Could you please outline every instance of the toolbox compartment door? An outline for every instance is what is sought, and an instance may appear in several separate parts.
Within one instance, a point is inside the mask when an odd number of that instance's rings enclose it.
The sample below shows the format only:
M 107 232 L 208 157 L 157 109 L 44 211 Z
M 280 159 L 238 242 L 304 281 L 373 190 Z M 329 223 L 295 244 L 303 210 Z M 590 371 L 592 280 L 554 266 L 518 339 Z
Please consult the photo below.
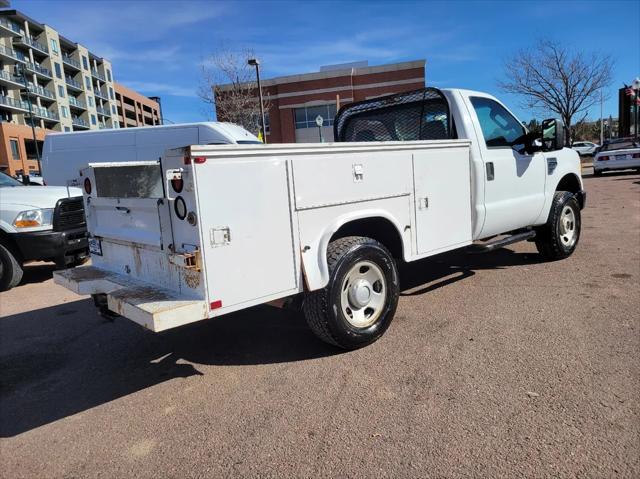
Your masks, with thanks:
M 271 300 L 275 296 L 288 296 L 297 285 L 289 185 L 286 160 L 263 158 L 253 159 L 211 159 L 202 164 L 194 165 L 197 199 L 200 213 L 199 224 L 201 229 L 203 257 L 209 300 L 213 303 L 221 302 L 221 312 L 228 308 L 246 303 L 256 303 L 257 299 Z

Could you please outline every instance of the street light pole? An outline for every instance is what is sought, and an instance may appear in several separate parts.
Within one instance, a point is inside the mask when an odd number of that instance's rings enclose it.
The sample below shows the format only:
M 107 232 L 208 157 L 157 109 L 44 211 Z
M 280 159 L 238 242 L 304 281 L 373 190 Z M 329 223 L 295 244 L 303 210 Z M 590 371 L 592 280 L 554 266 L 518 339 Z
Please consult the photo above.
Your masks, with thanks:
M 266 145 L 267 141 L 266 134 L 266 129 L 265 125 L 266 125 L 264 109 L 262 92 L 260 80 L 259 65 L 259 61 L 254 58 L 248 60 L 248 64 L 256 67 L 257 86 L 259 94 L 260 109 L 261 119 L 261 126 L 263 141 Z
M 639 121 L 640 123 L 639 106 L 640 80 L 637 76 L 636 78 L 632 83 L 632 87 L 635 93 L 634 104 L 634 112 L 635 134 L 634 134 L 636 141 L 639 136 L 638 127 Z
M 601 88 L 600 110 L 600 145 L 602 145 L 604 141 L 604 137 L 603 118 L 603 92 Z
M 37 139 L 34 122 L 34 118 L 32 110 L 31 92 L 30 91 L 27 80 L 24 67 L 16 63 L 16 68 L 20 71 L 22 80 L 26 90 L 28 107 L 33 139 L 34 143 L 39 174 L 42 175 L 41 162 L 40 154 L 38 146 Z M 29 171 L 27 167 L 27 177 L 28 178 Z M 23 171 L 23 177 L 25 176 Z

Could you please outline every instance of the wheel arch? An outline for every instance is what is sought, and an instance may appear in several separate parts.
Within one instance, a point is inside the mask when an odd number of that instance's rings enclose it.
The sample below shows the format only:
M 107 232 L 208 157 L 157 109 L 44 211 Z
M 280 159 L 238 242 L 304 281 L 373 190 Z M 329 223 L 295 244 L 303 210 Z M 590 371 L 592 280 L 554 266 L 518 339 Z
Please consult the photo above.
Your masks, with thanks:
M 374 239 L 383 244 L 396 259 L 405 259 L 411 247 L 403 236 L 402 228 L 396 219 L 386 211 L 377 209 L 354 212 L 340 216 L 325 227 L 319 238 L 310 245 L 304 246 L 302 258 L 303 268 L 307 290 L 312 291 L 322 288 L 328 284 L 329 278 L 327 259 L 327 251 L 329 243 L 336 239 L 349 236 L 362 236 Z
M 583 190 L 581 179 L 574 173 L 566 173 L 560 180 L 556 186 L 554 193 L 558 191 L 567 191 L 575 195 Z M 583 195 L 577 195 L 577 199 L 579 203 L 581 210 L 584 206 L 583 202 L 584 200 Z

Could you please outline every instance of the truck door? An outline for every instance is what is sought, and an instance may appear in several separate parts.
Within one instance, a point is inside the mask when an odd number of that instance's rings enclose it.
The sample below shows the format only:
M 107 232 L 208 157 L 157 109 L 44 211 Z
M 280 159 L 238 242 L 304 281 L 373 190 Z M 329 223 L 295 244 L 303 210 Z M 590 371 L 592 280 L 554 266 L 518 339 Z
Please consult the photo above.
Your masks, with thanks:
M 478 119 L 474 123 L 485 170 L 485 220 L 480 234 L 481 238 L 532 225 L 542 210 L 545 199 L 546 160 L 543 153 L 528 154 L 522 149 L 521 138 L 525 131 L 524 127 L 503 105 L 491 98 L 478 95 L 469 97 L 470 113 Z

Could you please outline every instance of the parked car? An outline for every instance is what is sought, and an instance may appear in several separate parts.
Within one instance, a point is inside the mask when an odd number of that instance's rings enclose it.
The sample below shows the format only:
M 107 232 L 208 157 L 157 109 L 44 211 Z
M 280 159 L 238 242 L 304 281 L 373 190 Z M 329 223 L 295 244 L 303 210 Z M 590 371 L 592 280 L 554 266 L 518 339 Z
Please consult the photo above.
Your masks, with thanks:
M 5 174 L 0 172 L 0 291 L 11 289 L 21 281 L 23 274 L 23 266 L 26 262 L 38 260 L 54 261 L 58 267 L 74 266 L 82 263 L 88 259 L 87 233 L 81 192 L 79 188 L 39 186 L 27 186 Z
M 596 154 L 593 161 L 594 176 L 599 176 L 606 171 L 633 169 L 640 171 L 640 141 L 633 138 L 622 138 L 620 139 L 606 141 Z
M 301 302 L 310 329 L 325 342 L 350 350 L 376 341 L 391 324 L 399 299 L 399 261 L 414 261 L 465 246 L 487 252 L 520 241 L 534 241 L 543 259 L 559 260 L 570 256 L 578 246 L 585 196 L 578 153 L 564 147 L 563 123 L 553 119 L 543 121 L 541 144 L 503 104 L 487 93 L 429 88 L 350 104 L 342 108 L 334 121 L 335 143 L 249 145 L 191 145 L 165 151 L 160 160 L 89 164 L 81 173 L 93 265 L 55 272 L 54 281 L 79 294 L 92 294 L 98 308 L 116 313 L 157 332 L 266 303 L 277 305 Z M 68 149 L 68 162 L 86 161 L 94 155 L 115 158 L 120 146 L 97 141 L 92 147 Z M 131 161 L 141 157 L 132 148 Z
M 599 148 L 599 145 L 595 143 L 587 141 L 579 141 L 573 143 L 571 147 L 574 151 L 578 152 L 579 155 L 584 156 L 593 156 L 596 152 L 597 148 Z

